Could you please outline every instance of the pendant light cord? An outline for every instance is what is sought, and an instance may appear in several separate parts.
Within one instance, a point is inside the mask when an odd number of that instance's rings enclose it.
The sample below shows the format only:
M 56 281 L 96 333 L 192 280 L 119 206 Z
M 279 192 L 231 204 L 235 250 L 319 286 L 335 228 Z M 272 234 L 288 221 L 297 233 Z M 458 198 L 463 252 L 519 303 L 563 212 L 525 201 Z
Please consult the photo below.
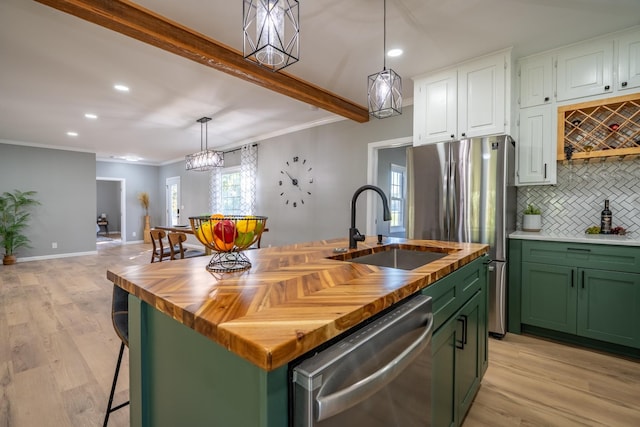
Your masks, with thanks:
M 386 0 L 383 0 L 383 71 L 386 70 Z

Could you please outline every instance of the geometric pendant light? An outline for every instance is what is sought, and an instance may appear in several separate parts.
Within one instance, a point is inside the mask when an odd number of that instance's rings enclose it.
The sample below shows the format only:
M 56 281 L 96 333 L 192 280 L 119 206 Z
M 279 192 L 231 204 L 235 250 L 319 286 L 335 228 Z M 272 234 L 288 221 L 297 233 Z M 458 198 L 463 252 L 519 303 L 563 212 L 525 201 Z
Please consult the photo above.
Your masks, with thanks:
M 386 70 L 386 0 L 384 0 L 383 41 L 383 70 L 375 74 L 368 76 L 368 109 L 370 115 L 379 119 L 385 118 L 402 114 L 402 84 L 401 77 L 391 69 Z
M 201 125 L 201 151 L 185 156 L 185 162 L 186 170 L 201 171 L 208 171 L 214 168 L 224 166 L 224 153 L 208 149 L 208 129 L 207 122 L 212 119 L 208 117 L 203 117 L 197 120 Z
M 243 0 L 243 31 L 244 35 L 243 52 L 243 57 L 273 71 L 277 71 L 299 61 L 299 9 L 297 0 Z

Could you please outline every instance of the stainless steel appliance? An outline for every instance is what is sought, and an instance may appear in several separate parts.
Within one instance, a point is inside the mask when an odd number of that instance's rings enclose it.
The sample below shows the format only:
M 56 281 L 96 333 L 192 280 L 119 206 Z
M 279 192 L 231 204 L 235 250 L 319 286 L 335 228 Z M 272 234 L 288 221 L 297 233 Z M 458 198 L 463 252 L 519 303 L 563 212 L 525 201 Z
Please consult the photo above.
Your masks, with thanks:
M 384 315 L 292 368 L 293 394 L 293 405 L 292 424 L 296 427 L 351 427 L 356 426 L 379 427 L 422 427 L 431 425 L 431 338 L 433 331 L 433 321 L 431 297 L 419 295 L 401 304 Z
M 508 135 L 490 137 L 468 139 L 414 147 L 407 157 L 407 169 L 410 206 L 413 206 L 413 212 L 409 211 L 407 234 L 408 238 L 446 240 L 450 241 L 483 243 L 490 244 L 489 321 L 489 333 L 502 338 L 506 331 L 507 236 L 516 228 L 516 189 L 514 183 L 515 143 Z

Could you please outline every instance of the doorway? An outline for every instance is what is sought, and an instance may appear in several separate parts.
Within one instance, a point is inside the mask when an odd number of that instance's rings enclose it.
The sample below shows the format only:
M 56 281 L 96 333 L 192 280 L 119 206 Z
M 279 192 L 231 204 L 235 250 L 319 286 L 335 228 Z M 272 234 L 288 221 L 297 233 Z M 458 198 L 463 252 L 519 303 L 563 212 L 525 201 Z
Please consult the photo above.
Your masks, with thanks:
M 97 228 L 97 236 L 107 237 L 103 241 L 126 243 L 126 184 L 125 179 L 121 178 L 103 177 L 96 177 L 96 221 L 98 216 L 106 214 L 107 226 L 101 226 Z
M 181 200 L 180 181 L 180 175 L 175 177 L 170 177 L 166 179 L 166 223 L 170 226 L 182 225 L 180 217 Z
M 391 178 L 395 175 L 391 173 L 392 168 L 387 160 L 389 157 L 383 154 L 381 150 L 394 149 L 399 152 L 404 150 L 408 146 L 413 145 L 413 137 L 404 137 L 390 140 L 374 142 L 368 144 L 368 161 L 367 182 L 372 185 L 378 186 L 384 191 L 388 198 L 390 203 L 393 204 L 392 189 L 391 190 L 392 183 Z M 367 217 L 366 234 L 371 235 L 382 234 L 386 236 L 402 234 L 401 227 L 395 226 L 391 230 L 389 225 L 379 225 L 378 218 L 382 219 L 382 205 L 378 196 L 372 192 L 367 192 Z M 406 155 L 400 157 L 393 162 L 396 166 L 395 171 L 400 162 L 406 164 Z

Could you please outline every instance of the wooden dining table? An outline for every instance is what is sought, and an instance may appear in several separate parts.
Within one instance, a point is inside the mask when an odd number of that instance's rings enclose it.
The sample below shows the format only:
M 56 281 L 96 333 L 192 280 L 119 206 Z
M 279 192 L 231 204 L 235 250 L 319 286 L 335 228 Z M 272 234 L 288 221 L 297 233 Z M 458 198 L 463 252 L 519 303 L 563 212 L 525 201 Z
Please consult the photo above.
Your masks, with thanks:
M 196 235 L 190 225 L 175 225 L 173 226 L 156 226 L 155 228 L 171 232 L 182 232 L 186 234 Z M 205 253 L 209 256 L 211 253 L 211 249 L 205 246 Z M 260 248 L 260 245 L 262 236 L 261 235 L 257 242 L 257 248 Z M 266 227 L 263 231 L 263 233 L 270 231 Z

